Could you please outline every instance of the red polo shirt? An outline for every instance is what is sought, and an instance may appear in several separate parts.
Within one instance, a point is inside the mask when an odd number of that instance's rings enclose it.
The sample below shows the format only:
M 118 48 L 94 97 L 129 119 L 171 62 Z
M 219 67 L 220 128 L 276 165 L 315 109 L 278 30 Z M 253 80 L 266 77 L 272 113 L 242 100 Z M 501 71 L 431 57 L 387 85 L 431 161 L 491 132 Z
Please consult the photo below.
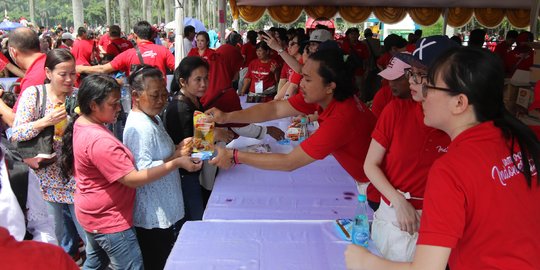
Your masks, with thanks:
M 421 104 L 410 99 L 399 99 L 390 102 L 383 111 L 378 120 L 372 135 L 373 139 L 386 149 L 386 151 L 381 168 L 390 183 L 394 188 L 403 192 L 409 192 L 412 197 L 423 198 L 428 173 L 434 161 L 445 153 L 450 142 L 450 138 L 447 134 L 440 130 L 425 126 L 423 121 L 424 117 Z M 408 201 L 417 209 L 422 209 L 423 200 L 412 199 Z M 387 199 L 383 197 L 386 202 L 389 203 Z
M 193 47 L 189 52 L 187 56 L 199 56 L 208 61 L 208 60 L 211 56 L 211 55 L 215 53 L 215 51 L 214 50 L 209 48 L 205 49 L 205 50 L 202 56 L 200 56 L 199 52 L 197 47 Z
M 345 54 L 349 55 L 354 54 L 360 59 L 364 61 L 367 61 L 370 55 L 369 50 L 369 49 L 365 43 L 359 41 L 354 44 L 351 44 L 350 40 L 348 38 L 343 41 L 343 43 L 341 46 L 342 49 Z M 355 75 L 363 75 L 365 71 L 363 67 L 358 67 L 355 71 Z
M 91 40 L 76 40 L 74 43 L 71 51 L 76 61 L 77 66 L 78 65 L 90 65 L 91 61 L 92 51 L 93 53 L 95 41 L 93 39 Z
M 17 100 L 13 108 L 13 110 L 15 113 L 21 96 L 23 92 L 30 86 L 40 85 L 44 84 L 46 77 L 45 70 L 45 66 L 46 54 L 41 54 L 31 65 L 26 72 L 24 77 L 21 81 L 20 87 L 21 91 L 20 92 Z
M 311 114 L 318 110 L 319 114 L 318 122 L 320 123 L 319 129 L 299 145 L 311 157 L 315 159 L 322 159 L 331 154 L 332 154 L 345 170 L 358 182 L 367 182 L 369 181 L 364 172 L 363 166 L 369 146 L 371 140 L 370 135 L 374 127 L 376 122 L 375 118 L 369 109 L 356 97 L 352 97 L 342 101 L 333 100 L 324 111 L 318 104 L 307 104 L 301 92 L 287 100 L 292 107 L 301 112 L 307 114 Z M 376 196 L 368 199 L 375 201 L 379 200 Z M 370 197 L 369 191 L 367 196 Z
M 540 237 L 538 233 L 540 221 L 540 186 L 536 185 L 537 179 L 536 172 L 532 179 L 532 189 L 527 186 L 523 174 L 519 173 L 512 162 L 509 148 L 510 142 L 503 137 L 500 129 L 494 126 L 492 122 L 485 122 L 462 132 L 450 144 L 448 153 L 434 163 L 429 174 L 423 211 L 417 244 L 447 247 L 452 249 L 449 259 L 449 267 L 453 270 L 476 269 L 514 269 L 527 270 L 540 269 Z M 520 152 L 516 141 L 513 155 L 519 164 L 521 160 Z
M 382 86 L 379 90 L 375 95 L 373 99 L 371 110 L 377 119 L 381 114 L 385 106 L 389 104 L 392 100 L 399 99 L 393 95 L 392 92 L 391 88 L 388 84 L 383 86 Z
M 256 50 L 256 46 L 248 42 L 248 43 L 243 44 L 241 49 L 241 53 L 245 60 L 243 63 L 242 68 L 244 67 L 248 67 L 252 60 L 257 59 Z
M 107 54 L 112 56 L 116 56 L 122 52 L 123 52 L 133 47 L 132 43 L 125 39 L 121 38 L 116 38 L 118 39 L 109 40 L 109 42 L 104 48 Z
M 166 47 L 159 45 L 154 44 L 148 41 L 143 41 L 138 44 L 139 49 L 143 59 L 144 63 L 149 65 L 154 66 L 161 70 L 164 76 L 167 74 L 167 69 L 174 70 L 174 57 L 171 53 Z M 136 65 L 140 64 L 139 58 L 134 47 L 121 53 L 113 59 L 110 63 L 115 70 L 119 70 L 125 72 L 128 77 L 132 65 Z

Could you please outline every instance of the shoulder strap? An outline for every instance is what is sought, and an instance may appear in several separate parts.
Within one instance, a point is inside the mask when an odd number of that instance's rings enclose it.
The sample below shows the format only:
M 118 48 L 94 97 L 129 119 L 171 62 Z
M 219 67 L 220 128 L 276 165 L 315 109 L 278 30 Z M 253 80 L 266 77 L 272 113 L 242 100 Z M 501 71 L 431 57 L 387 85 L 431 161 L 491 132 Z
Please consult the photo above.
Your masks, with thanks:
M 136 42 L 132 41 L 134 42 L 132 42 L 134 47 L 136 51 L 141 65 L 145 64 L 144 63 L 144 61 L 142 55 Z
M 42 85 L 43 97 L 41 105 L 40 117 L 37 119 L 44 117 L 45 111 L 46 111 L 47 93 L 45 84 Z M 39 93 L 39 90 L 38 91 Z

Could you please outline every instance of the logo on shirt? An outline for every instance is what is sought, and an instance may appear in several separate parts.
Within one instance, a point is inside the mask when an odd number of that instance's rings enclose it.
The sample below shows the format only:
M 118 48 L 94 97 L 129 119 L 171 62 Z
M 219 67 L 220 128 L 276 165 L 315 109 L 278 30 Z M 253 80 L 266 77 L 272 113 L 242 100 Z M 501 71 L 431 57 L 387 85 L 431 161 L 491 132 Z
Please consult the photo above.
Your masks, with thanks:
M 439 145 L 437 146 L 436 147 L 436 148 L 439 154 L 440 153 L 447 153 L 448 151 L 448 147 L 444 147 Z
M 509 179 L 521 173 L 523 166 L 521 152 L 518 152 L 501 160 L 502 166 L 498 167 L 496 165 L 492 167 L 492 180 L 499 181 L 502 186 L 506 186 Z M 536 171 L 535 166 L 532 160 L 529 160 L 530 167 L 532 175 L 536 175 Z
M 153 52 L 155 51 L 150 50 L 148 51 L 147 51 L 141 54 L 142 57 L 145 58 L 143 57 L 150 58 L 155 58 L 157 54 L 158 53 Z

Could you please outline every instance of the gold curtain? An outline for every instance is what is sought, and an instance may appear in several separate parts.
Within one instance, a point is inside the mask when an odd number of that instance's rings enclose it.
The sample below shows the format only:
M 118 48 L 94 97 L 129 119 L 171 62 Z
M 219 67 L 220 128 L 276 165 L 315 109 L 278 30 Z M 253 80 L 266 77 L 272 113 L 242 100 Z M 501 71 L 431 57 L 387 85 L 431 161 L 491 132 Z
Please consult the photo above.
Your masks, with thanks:
M 503 9 L 485 8 L 475 8 L 474 11 L 474 15 L 480 24 L 484 26 L 489 28 L 493 28 L 500 24 L 501 23 L 503 19 L 505 14 Z
M 407 10 L 404 8 L 381 7 L 380 7 L 376 7 L 373 11 L 375 16 L 384 23 L 393 24 L 397 23 L 404 19 L 407 14 Z
M 229 5 L 231 9 L 232 18 L 237 20 L 239 17 L 239 12 L 238 8 L 236 4 L 236 0 L 229 0 Z
M 239 15 L 247 22 L 252 22 L 252 23 L 257 21 L 263 16 L 266 9 L 266 7 L 252 6 L 240 6 L 238 7 L 239 11 Z
M 284 24 L 288 24 L 293 22 L 297 20 L 301 13 L 304 7 L 300 6 L 271 6 L 273 7 L 268 7 L 268 12 L 271 17 L 278 22 Z
M 519 28 L 524 28 L 530 25 L 530 10 L 522 9 L 507 9 L 506 12 L 506 16 L 511 24 L 516 27 Z
M 343 6 L 339 7 L 339 12 L 342 18 L 346 21 L 350 23 L 361 23 L 367 20 L 372 12 L 372 8 L 370 7 L 348 6 Z
M 304 9 L 307 15 L 315 19 L 320 18 L 325 18 L 330 19 L 330 18 L 334 17 L 337 12 L 337 7 L 333 6 L 304 6 Z
M 433 24 L 437 22 L 441 15 L 441 9 L 437 8 L 409 8 L 408 10 L 408 14 L 410 15 L 414 22 L 423 26 L 428 26 Z
M 470 21 L 473 15 L 473 9 L 467 8 L 450 8 L 448 11 L 448 17 L 447 21 L 448 25 L 455 28 L 464 26 L 466 24 Z

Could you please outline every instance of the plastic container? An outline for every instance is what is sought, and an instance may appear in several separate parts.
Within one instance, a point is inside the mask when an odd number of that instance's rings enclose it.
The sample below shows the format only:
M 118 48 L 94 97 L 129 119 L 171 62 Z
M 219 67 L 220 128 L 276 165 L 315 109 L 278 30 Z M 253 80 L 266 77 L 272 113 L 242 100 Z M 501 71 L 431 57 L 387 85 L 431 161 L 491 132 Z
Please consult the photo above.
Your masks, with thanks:
M 358 245 L 363 246 L 367 248 L 370 237 L 370 227 L 368 219 L 368 215 L 369 211 L 368 210 L 367 199 L 365 195 L 358 195 L 358 204 L 355 213 L 352 230 L 352 243 Z

